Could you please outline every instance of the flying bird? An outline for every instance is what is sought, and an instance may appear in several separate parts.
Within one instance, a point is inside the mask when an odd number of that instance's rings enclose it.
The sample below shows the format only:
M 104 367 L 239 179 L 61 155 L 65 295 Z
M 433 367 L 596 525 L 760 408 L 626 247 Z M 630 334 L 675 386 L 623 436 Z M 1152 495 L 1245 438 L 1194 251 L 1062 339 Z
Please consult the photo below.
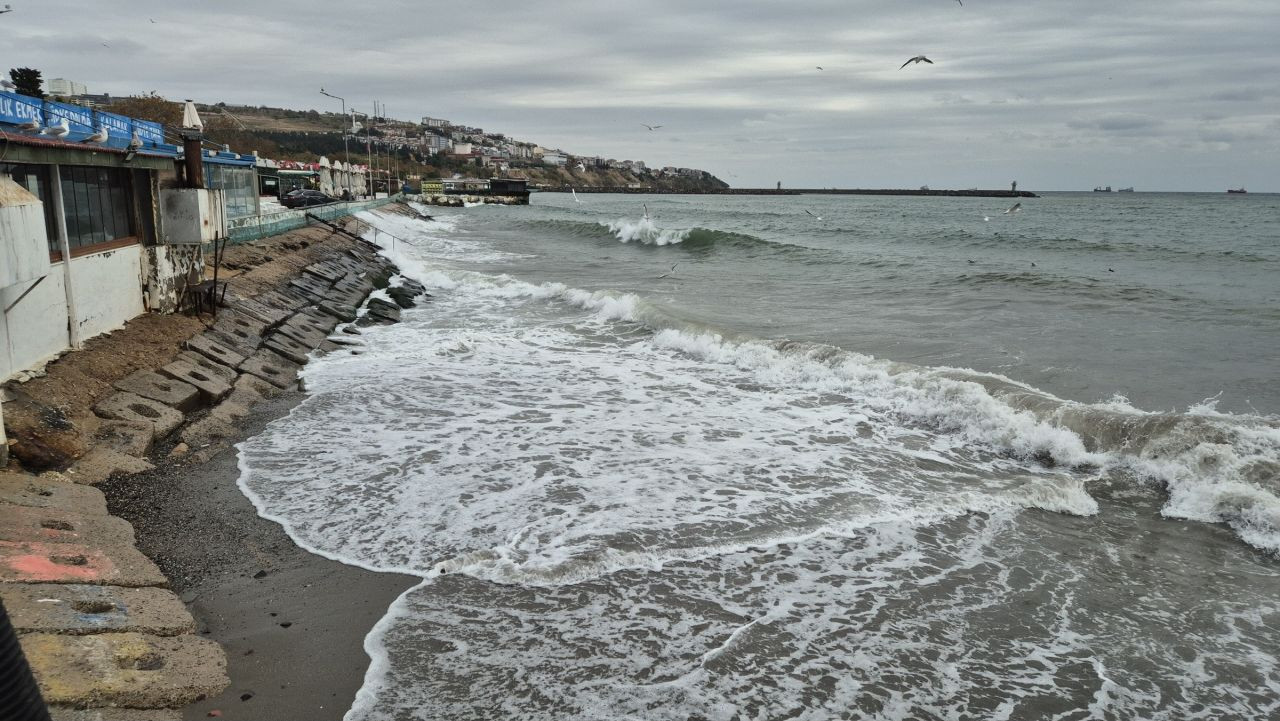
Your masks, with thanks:
M 904 62 L 902 66 L 900 66 L 900 70 L 913 63 L 918 63 L 922 62 L 930 64 L 935 64 L 926 57 L 922 55 L 918 55 Z
M 156 24 L 156 21 L 153 19 L 149 19 L 151 24 Z
M 652 131 L 664 127 L 661 125 L 650 125 L 643 123 L 640 124 L 645 127 L 650 131 Z
M 577 203 L 581 203 L 581 202 L 576 193 L 575 189 L 571 187 L 571 192 L 573 200 Z
M 806 209 L 805 208 L 805 212 L 811 216 L 815 217 L 817 220 L 821 221 L 822 217 L 817 215 Z
M 99 128 L 93 133 L 82 140 L 83 143 L 103 143 L 107 141 L 109 137 L 109 133 L 105 127 Z
M 46 135 L 50 135 L 57 138 L 61 138 L 70 132 L 69 122 L 66 118 L 62 118 L 57 124 L 44 128 L 41 133 Z
M 644 208 L 644 212 L 643 219 L 647 221 L 647 220 L 651 219 L 649 217 L 649 213 L 647 208 L 647 204 L 642 204 Z
M 671 265 L 670 270 L 657 278 L 660 279 L 669 277 L 673 275 L 678 264 L 679 263 L 675 263 Z
M 816 66 L 816 69 L 821 71 L 824 68 L 821 66 Z
M 1002 214 L 1012 214 L 1020 211 L 1021 207 L 1021 202 L 1017 202 Z

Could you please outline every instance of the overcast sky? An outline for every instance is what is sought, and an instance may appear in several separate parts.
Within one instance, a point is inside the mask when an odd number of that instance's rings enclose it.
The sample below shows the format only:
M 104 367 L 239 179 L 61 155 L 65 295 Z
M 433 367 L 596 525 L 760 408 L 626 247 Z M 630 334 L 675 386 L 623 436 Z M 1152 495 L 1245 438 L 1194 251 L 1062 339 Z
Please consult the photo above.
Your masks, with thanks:
M 1077 190 L 1105 184 L 1148 190 L 1280 190 L 1280 0 L 967 0 L 962 8 L 955 0 L 665 0 L 619 3 L 586 0 L 467 3 L 426 0 L 353 3 L 307 0 L 128 1 L 11 0 L 15 12 L 0 15 L 0 64 L 31 67 L 117 96 L 156 91 L 170 98 L 337 110 L 340 104 L 317 93 L 322 86 L 366 111 L 379 99 L 395 118 L 439 117 L 577 153 L 704 168 L 736 186 L 1003 187 L 1016 178 L 1024 190 Z M 926 54 L 935 64 L 899 65 L 916 54 Z M 664 125 L 650 133 L 640 123 Z

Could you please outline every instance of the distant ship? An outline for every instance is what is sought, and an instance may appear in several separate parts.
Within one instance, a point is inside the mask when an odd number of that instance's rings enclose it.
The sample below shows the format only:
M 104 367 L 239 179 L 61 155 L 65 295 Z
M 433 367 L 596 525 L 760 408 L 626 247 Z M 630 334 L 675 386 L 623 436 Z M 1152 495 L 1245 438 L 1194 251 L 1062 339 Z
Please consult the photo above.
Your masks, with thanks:
M 1134 188 L 1132 186 L 1130 187 L 1122 188 L 1117 191 L 1117 192 L 1126 193 L 1130 193 L 1134 192 Z
M 1248 192 L 1242 187 L 1238 189 L 1228 189 L 1226 192 L 1230 194 L 1244 194 Z
M 1103 187 L 1095 187 L 1092 192 L 1104 192 L 1108 193 L 1113 192 L 1110 185 Z

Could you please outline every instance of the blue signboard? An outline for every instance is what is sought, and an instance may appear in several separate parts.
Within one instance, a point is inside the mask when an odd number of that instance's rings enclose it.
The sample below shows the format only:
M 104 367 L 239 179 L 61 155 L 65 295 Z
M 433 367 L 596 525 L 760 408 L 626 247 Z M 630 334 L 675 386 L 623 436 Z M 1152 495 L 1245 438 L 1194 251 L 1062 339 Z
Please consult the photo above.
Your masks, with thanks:
M 49 125 L 57 124 L 61 119 L 66 119 L 72 132 L 90 134 L 96 131 L 93 122 L 93 112 L 85 107 L 45 101 L 46 120 Z
M 142 141 L 157 144 L 164 144 L 163 127 L 161 124 L 155 122 L 133 119 L 133 130 L 138 133 L 139 137 Z
M 98 127 L 106 129 L 111 140 L 122 139 L 127 143 L 132 138 L 133 128 L 133 121 L 128 117 L 106 112 L 98 111 L 95 114 Z
M 0 122 L 16 125 L 22 125 L 34 120 L 43 127 L 44 123 L 42 108 L 43 102 L 37 99 L 14 93 L 0 92 Z

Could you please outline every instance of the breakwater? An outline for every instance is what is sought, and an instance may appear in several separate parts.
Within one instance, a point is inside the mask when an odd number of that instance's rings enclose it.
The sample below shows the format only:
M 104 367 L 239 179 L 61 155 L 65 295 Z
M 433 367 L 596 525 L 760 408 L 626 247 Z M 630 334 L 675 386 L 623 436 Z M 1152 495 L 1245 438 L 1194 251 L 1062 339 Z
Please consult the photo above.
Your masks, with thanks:
M 914 196 L 976 197 L 989 198 L 1034 198 L 1039 197 L 1036 193 L 1027 191 L 968 189 L 959 190 L 939 189 L 879 189 L 857 188 L 850 189 L 832 188 L 737 188 L 686 190 L 671 190 L 610 186 L 587 187 L 569 186 L 539 188 L 540 192 L 570 193 L 653 194 L 710 195 L 760 195 L 764 196 L 787 195 L 869 195 Z

